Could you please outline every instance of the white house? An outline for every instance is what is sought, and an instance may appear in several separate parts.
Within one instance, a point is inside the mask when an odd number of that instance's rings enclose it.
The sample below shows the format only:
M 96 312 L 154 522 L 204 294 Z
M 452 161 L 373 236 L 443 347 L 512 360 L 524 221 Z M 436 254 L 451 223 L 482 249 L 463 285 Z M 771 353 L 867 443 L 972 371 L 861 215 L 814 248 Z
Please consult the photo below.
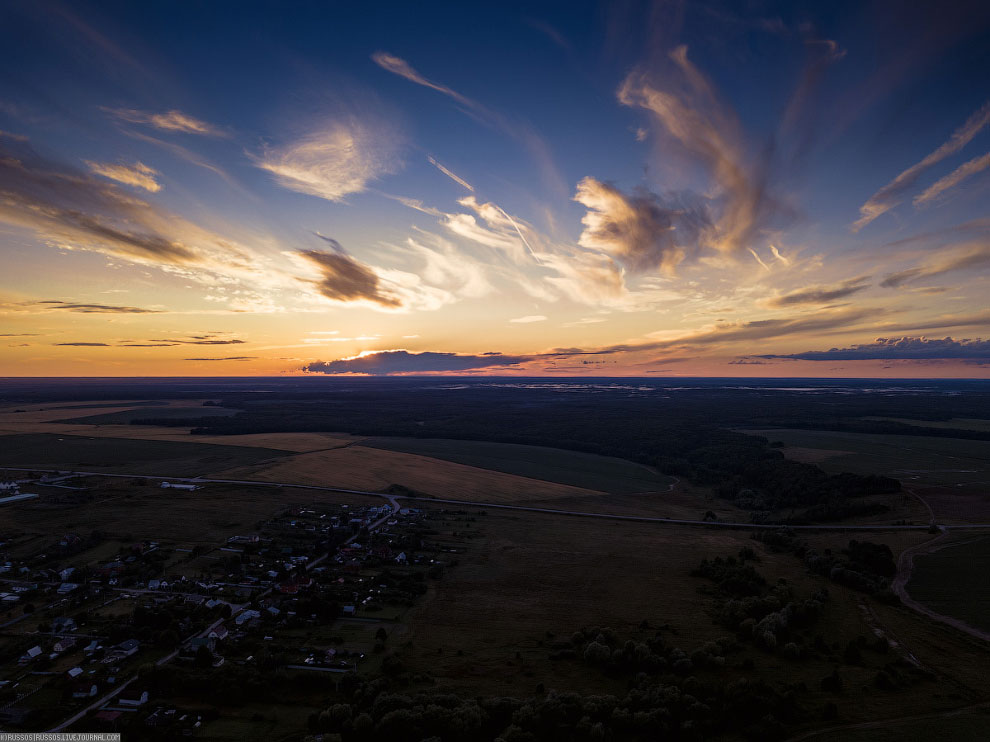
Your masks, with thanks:
M 74 688 L 72 695 L 73 698 L 79 699 L 96 696 L 98 692 L 98 686 L 94 683 L 82 682 Z
M 119 698 L 118 703 L 122 706 L 138 707 L 148 702 L 149 696 L 148 692 L 146 690 L 138 692 L 125 691 Z

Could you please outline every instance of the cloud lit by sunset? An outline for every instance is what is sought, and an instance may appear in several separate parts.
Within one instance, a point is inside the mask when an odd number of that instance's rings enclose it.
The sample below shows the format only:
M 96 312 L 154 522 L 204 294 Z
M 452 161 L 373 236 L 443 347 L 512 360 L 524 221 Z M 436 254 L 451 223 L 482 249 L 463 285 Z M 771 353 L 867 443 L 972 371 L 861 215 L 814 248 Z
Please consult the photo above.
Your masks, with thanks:
M 771 3 L 748 15 L 737 4 L 520 6 L 449 13 L 438 5 L 401 4 L 385 14 L 359 4 L 302 4 L 273 24 L 264 5 L 8 3 L 0 35 L 0 245 L 0 376 L 171 376 L 347 374 L 611 375 L 985 377 L 990 366 L 990 90 L 985 58 L 986 7 L 961 3 L 945 14 L 904 10 L 894 40 L 884 6 Z

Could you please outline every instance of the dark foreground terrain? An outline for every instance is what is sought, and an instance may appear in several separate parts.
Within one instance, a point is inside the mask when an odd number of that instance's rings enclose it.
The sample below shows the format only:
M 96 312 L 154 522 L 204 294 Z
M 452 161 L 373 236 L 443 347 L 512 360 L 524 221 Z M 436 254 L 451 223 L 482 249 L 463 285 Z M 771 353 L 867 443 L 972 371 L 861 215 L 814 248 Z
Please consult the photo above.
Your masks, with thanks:
M 990 524 L 990 385 L 964 381 L 369 379 L 3 380 L 0 389 L 0 729 L 119 731 L 132 738 L 404 740 L 929 739 L 951 727 L 952 739 L 986 739 L 990 696 L 985 592 L 979 580 Z

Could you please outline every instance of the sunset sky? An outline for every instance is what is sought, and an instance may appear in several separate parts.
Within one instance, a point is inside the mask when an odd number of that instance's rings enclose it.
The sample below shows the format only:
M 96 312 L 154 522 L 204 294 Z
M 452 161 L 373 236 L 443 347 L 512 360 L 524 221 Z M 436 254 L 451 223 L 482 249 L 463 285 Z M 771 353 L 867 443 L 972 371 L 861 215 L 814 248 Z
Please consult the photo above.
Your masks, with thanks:
M 990 2 L 460 3 L 0 2 L 0 376 L 182 376 L 371 373 L 646 376 L 988 376 L 990 356 Z

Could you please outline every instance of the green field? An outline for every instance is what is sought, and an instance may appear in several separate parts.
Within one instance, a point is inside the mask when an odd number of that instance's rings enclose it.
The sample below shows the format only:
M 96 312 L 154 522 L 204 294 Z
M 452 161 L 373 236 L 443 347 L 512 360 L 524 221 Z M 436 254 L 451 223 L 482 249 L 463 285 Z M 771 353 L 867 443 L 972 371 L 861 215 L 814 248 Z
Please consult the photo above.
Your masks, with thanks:
M 886 421 L 900 423 L 917 427 L 922 427 L 957 430 L 990 431 L 990 420 L 984 419 L 962 418 L 954 418 L 944 421 L 937 421 L 890 417 L 878 417 L 868 416 L 861 419 L 876 421 Z
M 616 494 L 665 490 L 673 480 L 635 463 L 621 459 L 552 448 L 478 441 L 406 438 L 373 438 L 362 441 L 359 445 L 415 454 L 495 471 Z
M 24 468 L 83 470 L 168 476 L 194 476 L 231 467 L 253 464 L 269 459 L 290 455 L 286 451 L 263 448 L 166 441 L 153 441 L 133 439 L 103 438 L 49 434 L 0 435 L 0 467 L 6 466 Z
M 862 474 L 879 473 L 900 478 L 906 482 L 916 479 L 919 484 L 958 484 L 987 479 L 987 470 L 990 466 L 990 441 L 887 434 L 872 434 L 794 429 L 762 429 L 742 431 L 786 443 L 782 451 L 787 456 L 789 447 L 835 451 L 836 455 L 817 462 L 823 470 L 836 473 L 846 471 Z
M 89 424 L 99 425 L 104 424 L 129 424 L 135 420 L 148 419 L 189 420 L 205 417 L 234 416 L 239 410 L 209 406 L 210 407 L 169 407 L 146 409 L 131 409 L 114 412 L 52 421 L 56 423 Z
M 123 403 L 104 402 L 75 404 L 56 406 L 43 409 L 59 410 L 64 409 L 68 410 L 75 409 L 95 409 L 117 407 L 121 406 L 140 407 L 145 407 L 168 406 L 169 402 L 153 400 L 145 401 L 130 401 Z
M 938 613 L 959 619 L 979 629 L 990 631 L 990 580 L 986 579 L 990 571 L 990 536 L 984 536 L 915 557 L 911 579 L 907 586 L 910 596 Z

